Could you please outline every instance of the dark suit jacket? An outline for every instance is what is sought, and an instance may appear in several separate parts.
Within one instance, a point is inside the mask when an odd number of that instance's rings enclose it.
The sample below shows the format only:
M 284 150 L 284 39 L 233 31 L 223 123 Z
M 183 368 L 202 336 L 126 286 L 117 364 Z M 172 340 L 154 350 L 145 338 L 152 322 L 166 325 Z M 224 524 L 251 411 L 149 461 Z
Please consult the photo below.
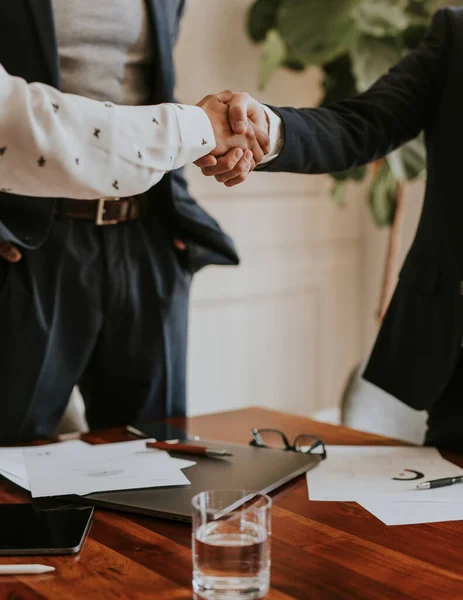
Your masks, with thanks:
M 442 9 L 435 14 L 429 32 L 422 43 L 365 93 L 325 108 L 311 109 L 275 108 L 284 120 L 285 144 L 280 155 L 266 170 L 305 173 L 326 173 L 340 171 L 378 159 L 424 131 L 427 151 L 427 182 L 424 206 L 415 239 L 401 271 L 398 285 L 378 337 L 364 377 L 413 407 L 421 409 L 430 407 L 443 391 L 450 379 L 460 352 L 463 332 L 462 306 L 463 252 L 463 81 L 463 9 Z
M 38 81 L 60 88 L 59 66 L 51 0 L 3 0 L 0 4 L 0 61 L 10 74 L 22 77 L 29 82 Z M 150 192 L 161 216 L 173 233 L 188 242 L 190 269 L 196 271 L 207 264 L 238 264 L 238 257 L 232 241 L 219 226 L 190 196 L 181 169 L 166 175 Z M 172 51 L 177 37 L 185 0 L 147 0 L 150 11 L 156 64 L 153 74 L 153 103 L 172 102 L 174 98 L 174 73 Z M 32 249 L 41 245 L 47 237 L 55 204 L 55 199 L 36 199 L 0 193 L 0 241 L 10 241 L 23 247 Z

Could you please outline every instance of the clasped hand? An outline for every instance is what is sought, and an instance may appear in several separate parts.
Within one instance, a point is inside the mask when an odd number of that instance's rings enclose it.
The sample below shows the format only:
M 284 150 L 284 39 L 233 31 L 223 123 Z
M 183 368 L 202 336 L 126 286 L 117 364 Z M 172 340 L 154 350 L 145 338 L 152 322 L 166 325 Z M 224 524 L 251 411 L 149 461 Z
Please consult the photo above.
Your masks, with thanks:
M 268 118 L 261 105 L 247 94 L 225 91 L 218 94 L 207 96 L 196 105 L 205 111 L 211 121 L 217 145 L 213 152 L 195 162 L 206 176 L 214 176 L 216 180 L 230 187 L 242 183 L 268 152 L 270 147 Z
M 204 175 L 213 176 L 220 182 L 229 187 L 242 183 L 250 173 L 269 151 L 270 142 L 268 137 L 269 125 L 266 113 L 260 104 L 246 93 L 233 93 L 228 90 L 219 94 L 207 96 L 197 104 L 207 113 L 212 125 L 217 145 L 212 153 L 198 160 L 195 164 L 200 167 Z M 21 259 L 21 253 L 15 246 L 8 242 L 2 242 L 0 246 L 0 258 L 12 263 L 17 262 Z M 185 250 L 185 243 L 179 239 L 174 239 L 173 243 L 178 250 Z

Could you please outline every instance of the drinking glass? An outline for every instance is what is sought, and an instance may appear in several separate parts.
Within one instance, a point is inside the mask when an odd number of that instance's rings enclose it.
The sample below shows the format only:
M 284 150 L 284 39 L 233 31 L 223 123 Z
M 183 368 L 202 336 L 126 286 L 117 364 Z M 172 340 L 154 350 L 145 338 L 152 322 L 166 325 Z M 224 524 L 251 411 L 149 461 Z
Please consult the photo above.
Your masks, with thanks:
M 267 495 L 252 493 L 241 490 L 215 490 L 202 492 L 192 499 L 193 511 L 193 588 L 198 597 L 210 600 L 254 600 L 262 598 L 268 593 L 270 575 L 271 500 Z

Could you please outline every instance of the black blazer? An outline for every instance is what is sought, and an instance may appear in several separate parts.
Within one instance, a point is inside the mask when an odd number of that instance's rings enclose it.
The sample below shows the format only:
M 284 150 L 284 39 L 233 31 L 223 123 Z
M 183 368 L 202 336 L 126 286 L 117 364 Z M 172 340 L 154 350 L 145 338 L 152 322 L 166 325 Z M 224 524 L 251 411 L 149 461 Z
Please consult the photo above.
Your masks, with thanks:
M 462 305 L 463 301 L 463 76 L 463 9 L 447 8 L 438 11 L 423 42 L 365 93 L 325 108 L 311 109 L 275 108 L 284 121 L 285 143 L 280 155 L 266 170 L 305 173 L 326 173 L 340 171 L 378 159 L 424 131 L 427 151 L 427 182 L 424 206 L 415 239 L 401 271 L 399 282 L 379 334 L 364 377 L 411 406 L 420 409 L 429 408 L 444 390 L 454 370 L 460 351 L 463 333 Z
M 0 5 L 0 61 L 10 74 L 22 77 L 29 82 L 38 81 L 60 88 L 59 62 L 54 27 L 51 0 L 1 0 Z M 168 174 L 149 192 L 167 226 L 171 228 L 173 233 L 188 242 L 188 256 L 191 270 L 196 271 L 207 264 L 238 264 L 239 260 L 232 240 L 224 233 L 216 222 L 197 204 L 189 194 L 181 169 Z M 150 11 L 156 64 L 153 74 L 153 104 L 174 101 L 174 86 L 175 82 L 172 52 L 186 0 L 147 0 Z M 56 199 L 40 199 L 0 193 L 0 241 L 10 241 L 25 248 L 35 249 L 43 243 L 50 227 Z

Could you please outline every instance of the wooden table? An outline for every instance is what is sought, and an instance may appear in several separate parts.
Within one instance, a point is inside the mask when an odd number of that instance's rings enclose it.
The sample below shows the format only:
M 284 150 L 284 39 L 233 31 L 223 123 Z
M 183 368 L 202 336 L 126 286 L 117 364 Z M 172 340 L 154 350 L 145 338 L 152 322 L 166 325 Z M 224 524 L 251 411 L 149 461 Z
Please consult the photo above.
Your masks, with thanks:
M 463 524 L 459 522 L 387 527 L 355 503 L 308 502 L 305 476 L 301 477 L 273 494 L 272 587 L 268 600 L 348 600 L 463 599 Z M 40 562 L 57 567 L 53 575 L 2 577 L 0 583 L 0 600 L 78 599 L 97 600 L 150 598 L 155 600 L 172 599 L 191 599 L 191 532 L 188 524 L 102 510 L 97 510 L 89 536 L 81 553 L 75 557 L 40 557 Z M 279 427 L 291 437 L 303 432 L 316 434 L 330 444 L 363 444 L 398 445 L 393 440 L 315 422 L 304 418 L 262 409 L 252 408 L 243 410 L 170 422 L 204 438 L 241 443 L 248 443 L 250 427 Z M 0 482 L 0 502 L 29 502 L 28 495 L 6 481 Z M 118 441 L 127 438 L 122 430 L 85 435 L 89 442 Z M 3 558 L 0 562 L 29 562 L 28 558 Z

